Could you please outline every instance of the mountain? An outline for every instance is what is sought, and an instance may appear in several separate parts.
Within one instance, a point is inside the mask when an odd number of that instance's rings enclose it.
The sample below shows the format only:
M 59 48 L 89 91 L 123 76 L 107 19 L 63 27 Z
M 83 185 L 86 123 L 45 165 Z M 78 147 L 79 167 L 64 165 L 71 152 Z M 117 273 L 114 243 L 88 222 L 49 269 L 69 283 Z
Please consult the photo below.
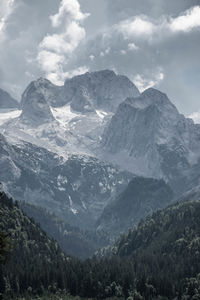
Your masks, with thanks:
M 139 95 L 139 92 L 133 83 L 125 76 L 117 75 L 114 72 L 107 70 L 96 72 L 88 73 L 66 80 L 65 85 L 61 86 L 53 85 L 50 81 L 41 78 L 30 83 L 22 95 L 21 104 L 21 115 L 6 122 L 0 127 L 4 134 L 14 142 L 20 143 L 22 140 L 38 145 L 36 146 L 44 147 L 51 151 L 67 156 L 68 153 L 87 154 L 85 155 L 96 156 L 95 152 L 104 129 L 107 123 L 111 118 L 119 103 L 123 102 L 125 98 Z
M 54 119 L 51 109 L 45 96 L 41 90 L 40 89 L 40 84 L 39 86 L 40 81 L 36 81 L 38 82 L 32 82 L 26 89 L 22 95 L 21 106 L 22 112 L 20 116 L 20 119 L 33 125 L 40 125 L 41 123 L 52 122 Z M 46 83 L 44 80 L 44 84 Z
M 150 88 L 142 93 L 139 97 L 133 98 L 128 98 L 121 104 L 104 131 L 101 144 L 105 152 L 103 157 L 110 161 L 117 162 L 122 167 L 137 174 L 157 178 L 162 178 L 169 182 L 175 192 L 180 194 L 191 187 L 190 177 L 199 177 L 199 173 L 196 169 L 198 168 L 200 160 L 199 148 L 200 144 L 200 126 L 189 119 L 180 114 L 176 108 L 170 101 L 166 95 L 156 89 Z M 195 187 L 195 178 L 193 184 Z
M 66 104 L 65 97 L 63 93 L 63 88 L 64 87 L 55 85 L 48 80 L 44 78 L 39 78 L 39 79 L 30 83 L 24 92 L 22 96 L 21 103 L 22 108 L 25 104 L 29 95 L 34 92 L 38 92 L 36 93 L 41 96 L 40 97 L 45 99 L 45 100 L 50 106 L 55 107 L 64 106 L 62 105 Z
M 5 91 L 0 88 L 0 109 L 3 109 L 18 108 L 19 104 L 18 104 L 17 100 L 16 100 L 13 98 Z
M 135 225 L 136 225 L 145 217 L 155 211 L 161 209 L 165 207 L 171 203 L 173 199 L 173 193 L 169 186 L 162 180 L 153 179 L 149 178 L 135 177 L 130 182 L 123 192 L 112 202 L 106 206 L 101 216 L 97 222 L 97 226 L 98 230 L 102 230 L 109 233 L 114 236 L 118 236 L 122 233 L 126 232 Z
M 117 75 L 112 71 L 105 70 L 97 72 L 87 73 L 66 80 L 65 85 L 60 87 L 53 85 L 50 81 L 41 78 L 31 83 L 23 93 L 21 105 L 22 111 L 21 116 L 2 124 L 0 128 L 6 137 L 13 143 L 22 143 L 26 141 L 55 153 L 67 159 L 70 154 L 81 155 L 98 158 L 98 160 L 113 163 L 123 170 L 127 170 L 140 176 L 164 179 L 178 196 L 199 184 L 200 172 L 200 156 L 199 152 L 200 140 L 200 125 L 181 115 L 165 94 L 153 88 L 148 89 L 140 95 L 134 84 L 125 76 Z
M 65 81 L 64 88 L 67 102 L 71 102 L 71 106 L 74 110 L 83 112 L 86 111 L 93 111 L 96 109 L 114 112 L 118 106 L 125 98 L 130 97 L 134 97 L 139 96 L 139 92 L 135 85 L 125 76 L 120 75 L 116 75 L 113 71 L 107 70 L 101 71 L 88 73 L 74 77 Z
M 45 209 L 35 205 L 30 204 L 26 202 L 19 202 L 20 207 L 27 215 L 35 220 L 48 235 L 56 240 L 61 248 L 66 254 L 75 256 L 81 259 L 85 259 L 91 256 L 100 248 L 107 246 L 110 242 L 109 237 L 101 232 L 97 232 L 93 230 L 89 231 L 82 230 L 77 227 L 73 227 L 63 220 L 59 219 L 59 217 L 52 213 L 50 213 Z
M 139 96 L 139 92 L 136 86 L 125 76 L 115 74 L 113 71 L 107 70 L 101 70 L 103 71 L 92 72 L 88 72 L 82 75 L 75 76 L 72 78 L 66 80 L 64 86 L 57 86 L 53 84 L 48 80 L 40 77 L 38 80 L 31 82 L 25 91 L 22 97 L 21 104 L 22 108 L 33 91 L 37 92 L 37 96 L 44 98 L 49 105 L 53 107 L 61 107 L 69 103 L 73 110 L 84 113 L 93 112 L 97 109 L 105 111 L 115 111 L 120 103 L 126 98 Z
M 38 147 L 30 143 L 21 143 L 17 145 L 12 145 L 5 139 L 3 135 L 0 135 L 0 181 L 5 184 L 9 193 L 17 200 L 23 200 L 44 207 L 69 223 L 76 226 L 81 226 L 84 228 L 90 228 L 94 224 L 106 205 L 114 199 L 125 187 L 133 176 L 131 173 L 122 171 L 110 164 L 102 162 L 95 158 L 86 156 L 69 155 L 67 159 L 47 150 L 44 148 Z

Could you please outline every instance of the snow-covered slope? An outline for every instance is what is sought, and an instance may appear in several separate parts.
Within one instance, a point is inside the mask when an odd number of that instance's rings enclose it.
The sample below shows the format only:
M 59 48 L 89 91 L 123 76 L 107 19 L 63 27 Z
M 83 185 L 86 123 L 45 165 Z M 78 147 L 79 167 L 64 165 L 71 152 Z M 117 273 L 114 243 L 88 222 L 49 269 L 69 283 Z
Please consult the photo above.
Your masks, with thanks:
M 0 109 L 16 108 L 19 106 L 17 101 L 11 97 L 8 93 L 0 88 Z
M 200 126 L 195 124 L 191 119 L 188 119 L 181 115 L 176 108 L 170 101 L 166 95 L 155 89 L 151 88 L 142 93 L 139 97 L 133 98 L 127 98 L 119 107 L 116 113 L 107 127 L 104 132 L 102 142 L 102 146 L 105 152 L 104 157 L 112 162 L 116 161 L 124 168 L 144 176 L 148 176 L 158 178 L 163 178 L 171 183 L 176 185 L 178 179 L 189 176 L 189 169 L 197 164 L 200 157 Z M 177 190 L 182 188 L 177 186 Z
M 19 117 L 21 113 L 21 110 L 11 109 L 0 109 L 0 126 L 7 122 L 11 120 Z
M 31 82 L 22 95 L 21 106 L 22 112 L 20 116 L 8 122 L 1 126 L 2 132 L 13 142 L 18 142 L 22 140 L 44 147 L 51 151 L 55 151 L 61 155 L 66 155 L 69 153 L 77 153 L 81 154 L 94 155 L 96 147 L 100 140 L 105 126 L 112 116 L 114 108 L 116 109 L 119 103 L 124 101 L 127 96 L 136 96 L 140 94 L 134 84 L 126 77 L 117 75 L 111 71 L 99 71 L 78 76 L 66 81 L 64 86 L 60 87 L 53 85 L 50 81 L 41 78 L 36 81 Z M 0 115 L 0 119 L 7 121 L 4 117 Z
M 127 77 L 118 75 L 111 71 L 106 70 L 97 72 L 87 73 L 67 80 L 61 88 L 54 85 L 49 81 L 41 78 L 31 83 L 23 94 L 21 104 L 21 116 L 19 110 L 7 113 L 13 117 L 8 120 L 5 112 L 0 115 L 0 130 L 11 143 L 24 145 L 24 140 L 38 147 L 42 147 L 67 159 L 74 153 L 77 157 L 87 156 L 111 163 L 118 164 L 120 168 L 145 177 L 163 178 L 180 194 L 183 189 L 192 188 L 199 180 L 200 150 L 200 125 L 196 124 L 191 120 L 181 115 L 165 94 L 152 88 L 147 90 L 140 95 L 138 90 L 135 86 Z
M 10 145 L 3 135 L 0 134 L 0 182 L 6 186 L 8 192 L 17 200 L 25 200 L 43 207 L 56 214 L 70 223 L 84 227 L 90 228 L 101 214 L 105 206 L 113 200 L 125 187 L 133 176 L 132 174 L 118 170 L 117 168 L 107 163 L 104 163 L 92 157 L 76 155 L 70 155 L 66 160 L 54 153 L 29 143 L 23 143 L 16 145 Z

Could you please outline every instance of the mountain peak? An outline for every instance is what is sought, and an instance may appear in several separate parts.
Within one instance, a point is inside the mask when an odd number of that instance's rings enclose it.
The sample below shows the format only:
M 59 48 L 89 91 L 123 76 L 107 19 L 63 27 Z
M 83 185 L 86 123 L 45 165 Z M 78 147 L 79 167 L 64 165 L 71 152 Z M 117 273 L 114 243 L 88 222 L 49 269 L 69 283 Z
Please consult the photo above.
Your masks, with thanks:
M 136 97 L 140 95 L 140 94 L 136 86 L 125 76 L 115 74 L 113 70 L 103 70 L 99 71 L 93 72 L 79 75 L 65 81 L 64 89 L 65 89 L 66 102 L 70 102 L 72 107 L 76 107 L 76 110 L 82 111 L 82 104 L 85 103 L 90 104 L 90 111 L 91 107 L 95 109 L 101 109 L 107 111 L 115 112 L 119 104 L 124 101 L 128 97 Z
M 155 89 L 151 88 L 143 92 L 139 97 L 133 98 L 127 98 L 119 107 L 117 111 L 104 131 L 101 143 L 107 155 L 117 162 L 126 169 L 140 175 L 161 178 L 165 175 L 165 179 L 170 180 L 173 176 L 174 169 L 178 170 L 176 176 L 182 176 L 184 170 L 190 163 L 194 163 L 195 158 L 199 157 L 199 134 L 197 129 L 193 123 L 180 114 L 172 102 L 168 99 L 167 95 Z
M 141 94 L 151 96 L 159 95 L 161 97 L 167 97 L 167 95 L 159 90 L 152 87 L 149 88 L 142 92 L 144 93 Z
M 38 124 L 49 122 L 54 120 L 53 113 L 52 115 L 51 109 L 45 98 L 45 93 L 40 89 L 41 79 L 37 81 L 32 81 L 23 93 L 21 103 L 22 113 L 20 117 L 22 120 L 31 123 L 35 125 L 40 125 Z M 48 82 L 49 81 L 43 80 L 44 83 Z

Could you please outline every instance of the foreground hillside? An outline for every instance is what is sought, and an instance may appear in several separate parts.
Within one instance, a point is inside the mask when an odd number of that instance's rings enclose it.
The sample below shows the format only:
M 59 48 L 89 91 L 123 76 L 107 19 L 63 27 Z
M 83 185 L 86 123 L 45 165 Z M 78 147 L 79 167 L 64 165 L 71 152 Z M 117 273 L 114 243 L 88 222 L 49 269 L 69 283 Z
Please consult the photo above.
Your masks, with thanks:
M 55 288 L 62 289 L 66 288 L 69 283 L 70 273 L 73 273 L 73 260 L 65 255 L 60 249 L 58 245 L 54 240 L 49 238 L 33 220 L 29 218 L 19 209 L 17 204 L 14 204 L 12 200 L 7 197 L 4 193 L 0 193 L 0 232 L 6 232 L 8 233 L 13 245 L 13 249 L 11 252 L 9 262 L 4 266 L 0 268 L 0 293 L 6 292 L 10 298 L 12 297 L 16 300 L 17 295 L 32 291 L 35 293 L 43 293 L 44 290 L 55 290 Z
M 63 299 L 68 298 L 67 294 L 76 295 L 85 298 L 103 299 L 115 297 L 121 299 L 148 299 L 174 299 L 179 300 L 192 299 L 200 299 L 200 204 L 198 192 L 190 202 L 190 195 L 182 202 L 177 203 L 148 217 L 139 224 L 138 228 L 132 230 L 126 235 L 122 236 L 108 256 L 87 260 L 83 262 L 65 256 L 56 243 L 52 240 L 30 219 L 10 200 L 3 194 L 1 194 L 0 225 L 0 231 L 7 231 L 12 239 L 14 248 L 11 254 L 9 263 L 1 269 L 1 290 L 17 299 L 18 294 L 24 295 L 28 294 L 34 299 L 39 294 L 51 293 L 55 295 L 48 299 L 57 299 L 56 293 L 64 294 Z

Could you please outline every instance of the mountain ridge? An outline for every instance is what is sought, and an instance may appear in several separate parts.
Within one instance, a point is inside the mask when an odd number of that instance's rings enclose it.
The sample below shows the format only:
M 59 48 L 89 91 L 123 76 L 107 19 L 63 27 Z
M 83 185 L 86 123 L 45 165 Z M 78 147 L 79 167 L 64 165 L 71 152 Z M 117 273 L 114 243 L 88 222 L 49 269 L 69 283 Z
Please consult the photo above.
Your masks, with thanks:
M 9 93 L 4 90 L 0 88 L 0 109 L 7 109 L 11 108 L 15 109 L 19 107 L 19 102 L 18 104 L 17 100 L 12 97 L 11 96 Z

